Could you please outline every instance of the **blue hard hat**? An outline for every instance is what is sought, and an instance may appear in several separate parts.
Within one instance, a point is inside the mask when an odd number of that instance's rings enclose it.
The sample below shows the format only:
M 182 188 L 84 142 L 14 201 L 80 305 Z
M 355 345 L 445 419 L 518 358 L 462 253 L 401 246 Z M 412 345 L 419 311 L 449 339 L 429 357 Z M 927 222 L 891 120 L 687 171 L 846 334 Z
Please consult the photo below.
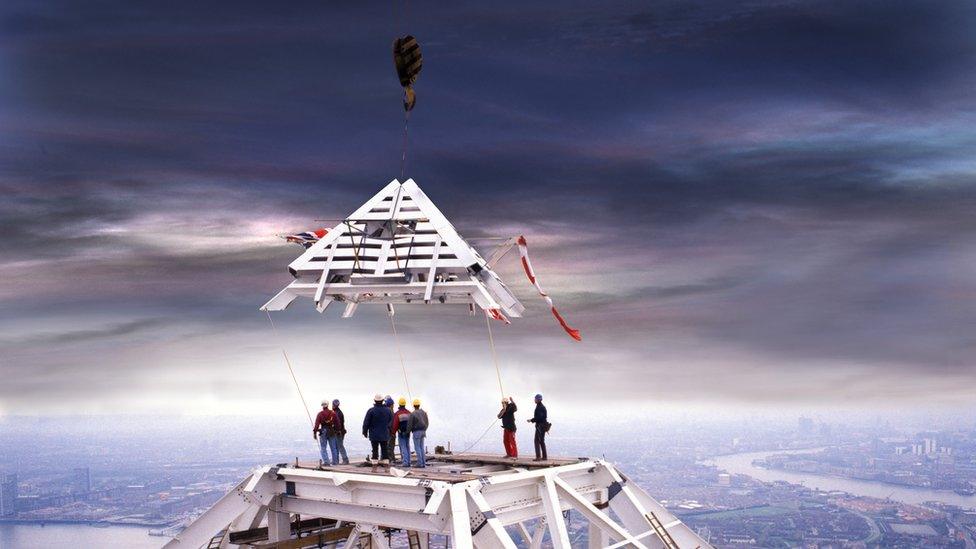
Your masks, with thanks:
M 387 396 L 384 401 L 384 403 L 386 406 L 390 406 L 394 404 L 394 401 L 392 397 L 388 396 Z
M 536 399 L 534 400 L 541 400 L 543 399 L 543 395 L 540 393 L 541 394 L 536 394 L 534 398 Z
M 333 406 L 337 406 L 340 405 L 340 401 L 338 399 L 334 399 L 332 402 Z

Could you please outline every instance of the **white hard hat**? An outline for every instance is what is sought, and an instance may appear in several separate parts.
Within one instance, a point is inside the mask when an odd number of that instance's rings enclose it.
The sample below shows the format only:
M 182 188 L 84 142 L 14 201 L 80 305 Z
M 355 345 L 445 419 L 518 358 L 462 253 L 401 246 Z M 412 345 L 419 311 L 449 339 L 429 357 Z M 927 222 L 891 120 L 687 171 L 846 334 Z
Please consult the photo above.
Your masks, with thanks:
M 326 398 L 321 401 L 321 405 L 324 406 L 328 406 L 330 402 L 331 401 L 327 398 Z
M 374 397 L 374 402 L 379 402 L 384 400 L 384 397 L 380 394 L 375 394 Z

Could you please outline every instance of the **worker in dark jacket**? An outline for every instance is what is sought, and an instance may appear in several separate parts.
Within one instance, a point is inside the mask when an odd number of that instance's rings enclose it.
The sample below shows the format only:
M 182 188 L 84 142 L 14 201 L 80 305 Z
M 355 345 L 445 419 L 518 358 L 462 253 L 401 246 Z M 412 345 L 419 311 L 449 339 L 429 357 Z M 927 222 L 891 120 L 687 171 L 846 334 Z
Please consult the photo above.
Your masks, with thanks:
M 547 453 L 545 437 L 550 425 L 547 420 L 547 411 L 542 402 L 543 398 L 542 394 L 535 394 L 535 400 L 536 406 L 533 418 L 527 421 L 535 424 L 535 435 L 534 439 L 535 451 L 536 456 L 535 461 L 542 461 L 547 460 Z
M 393 419 L 392 413 L 386 405 L 382 396 L 378 394 L 374 398 L 374 406 L 368 410 L 365 416 L 362 429 L 363 436 L 369 438 L 372 449 L 372 461 L 373 471 L 376 471 L 378 458 L 380 464 L 389 469 L 390 462 L 389 447 L 390 431 Z
M 391 462 L 395 462 L 395 455 L 397 444 L 397 437 L 391 421 L 390 430 L 390 437 L 388 443 L 388 451 Z M 395 401 L 390 395 L 386 395 L 384 402 L 385 406 L 391 411 L 391 415 L 395 415 Z
M 343 464 L 349 464 L 349 461 L 347 453 L 344 447 L 344 438 L 347 432 L 345 425 L 345 421 L 344 414 L 340 408 L 340 402 L 337 398 L 332 401 L 332 410 L 336 416 L 336 433 L 337 449 Z
M 518 458 L 518 453 L 516 439 L 516 432 L 515 413 L 517 409 L 513 399 L 510 397 L 502 400 L 502 407 L 497 416 L 502 421 L 503 435 L 503 443 L 507 457 L 512 458 Z

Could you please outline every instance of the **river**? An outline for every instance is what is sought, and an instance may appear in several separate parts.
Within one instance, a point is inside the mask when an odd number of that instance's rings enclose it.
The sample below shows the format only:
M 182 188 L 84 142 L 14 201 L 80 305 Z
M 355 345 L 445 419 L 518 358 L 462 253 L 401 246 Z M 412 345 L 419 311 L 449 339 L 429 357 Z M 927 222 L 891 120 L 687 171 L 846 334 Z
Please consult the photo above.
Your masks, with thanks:
M 976 508 L 976 496 L 963 496 L 951 491 L 893 485 L 874 481 L 859 480 L 807 473 L 801 473 L 753 466 L 752 461 L 776 454 L 787 453 L 801 453 L 805 451 L 776 451 L 735 454 L 720 456 L 706 462 L 733 474 L 743 474 L 765 482 L 783 481 L 825 491 L 841 491 L 860 496 L 867 496 L 884 499 L 886 498 L 910 504 L 921 504 L 927 501 L 935 501 L 967 508 Z
M 123 547 L 129 549 L 159 549 L 169 538 L 148 536 L 148 527 L 121 526 L 95 527 L 84 524 L 48 524 L 42 527 L 38 524 L 24 523 L 0 523 L 0 549 L 93 549 Z

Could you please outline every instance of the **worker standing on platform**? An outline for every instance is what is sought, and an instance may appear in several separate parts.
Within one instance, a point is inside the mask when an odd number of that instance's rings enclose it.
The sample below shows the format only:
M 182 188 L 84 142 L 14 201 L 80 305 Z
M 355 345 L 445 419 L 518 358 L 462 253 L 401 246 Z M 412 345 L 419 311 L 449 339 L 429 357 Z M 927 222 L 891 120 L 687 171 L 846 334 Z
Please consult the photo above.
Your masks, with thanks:
M 389 468 L 390 458 L 389 449 L 390 429 L 393 421 L 392 414 L 381 395 L 377 394 L 374 398 L 374 406 L 367 411 L 364 419 L 362 431 L 363 436 L 370 439 L 373 471 L 376 472 L 377 460 L 385 467 Z
M 347 432 L 345 425 L 345 421 L 344 414 L 340 408 L 340 402 L 337 398 L 332 401 L 332 410 L 336 417 L 336 434 L 337 448 L 342 464 L 349 464 L 348 456 L 345 448 L 344 447 L 344 438 Z
M 395 462 L 395 455 L 397 444 L 396 430 L 393 428 L 392 419 L 389 427 L 390 435 L 388 443 L 388 451 L 391 462 Z M 395 402 L 390 395 L 386 395 L 384 402 L 385 406 L 391 411 L 391 417 L 395 414 Z
M 517 458 L 518 454 L 516 438 L 516 431 L 515 414 L 517 407 L 512 398 L 509 397 L 502 400 L 502 407 L 497 416 L 502 421 L 503 435 L 503 443 L 507 457 L 512 458 Z
M 545 440 L 546 433 L 548 432 L 550 425 L 547 420 L 547 410 L 542 402 L 544 397 L 540 394 L 535 394 L 535 400 L 536 406 L 533 418 L 527 421 L 535 424 L 535 434 L 534 438 L 535 452 L 536 456 L 535 461 L 542 461 L 547 460 L 547 452 Z
M 410 415 L 408 420 L 409 424 L 409 430 L 412 435 L 418 468 L 423 468 L 426 466 L 425 461 L 425 441 L 426 431 L 429 425 L 429 420 L 425 411 L 421 409 L 421 401 L 415 398 L 412 403 L 415 410 Z
M 336 465 L 339 463 L 337 450 L 336 427 L 336 413 L 329 409 L 329 400 L 324 398 L 321 402 L 322 410 L 317 414 L 313 429 L 313 438 L 319 439 L 321 459 L 324 465 Z M 332 458 L 328 457 L 331 450 Z
M 404 467 L 410 467 L 411 458 L 410 455 L 410 434 L 409 423 L 410 411 L 406 409 L 407 402 L 406 398 L 400 397 L 398 403 L 398 409 L 394 412 L 393 427 L 393 432 L 397 438 L 401 456 L 401 462 Z

